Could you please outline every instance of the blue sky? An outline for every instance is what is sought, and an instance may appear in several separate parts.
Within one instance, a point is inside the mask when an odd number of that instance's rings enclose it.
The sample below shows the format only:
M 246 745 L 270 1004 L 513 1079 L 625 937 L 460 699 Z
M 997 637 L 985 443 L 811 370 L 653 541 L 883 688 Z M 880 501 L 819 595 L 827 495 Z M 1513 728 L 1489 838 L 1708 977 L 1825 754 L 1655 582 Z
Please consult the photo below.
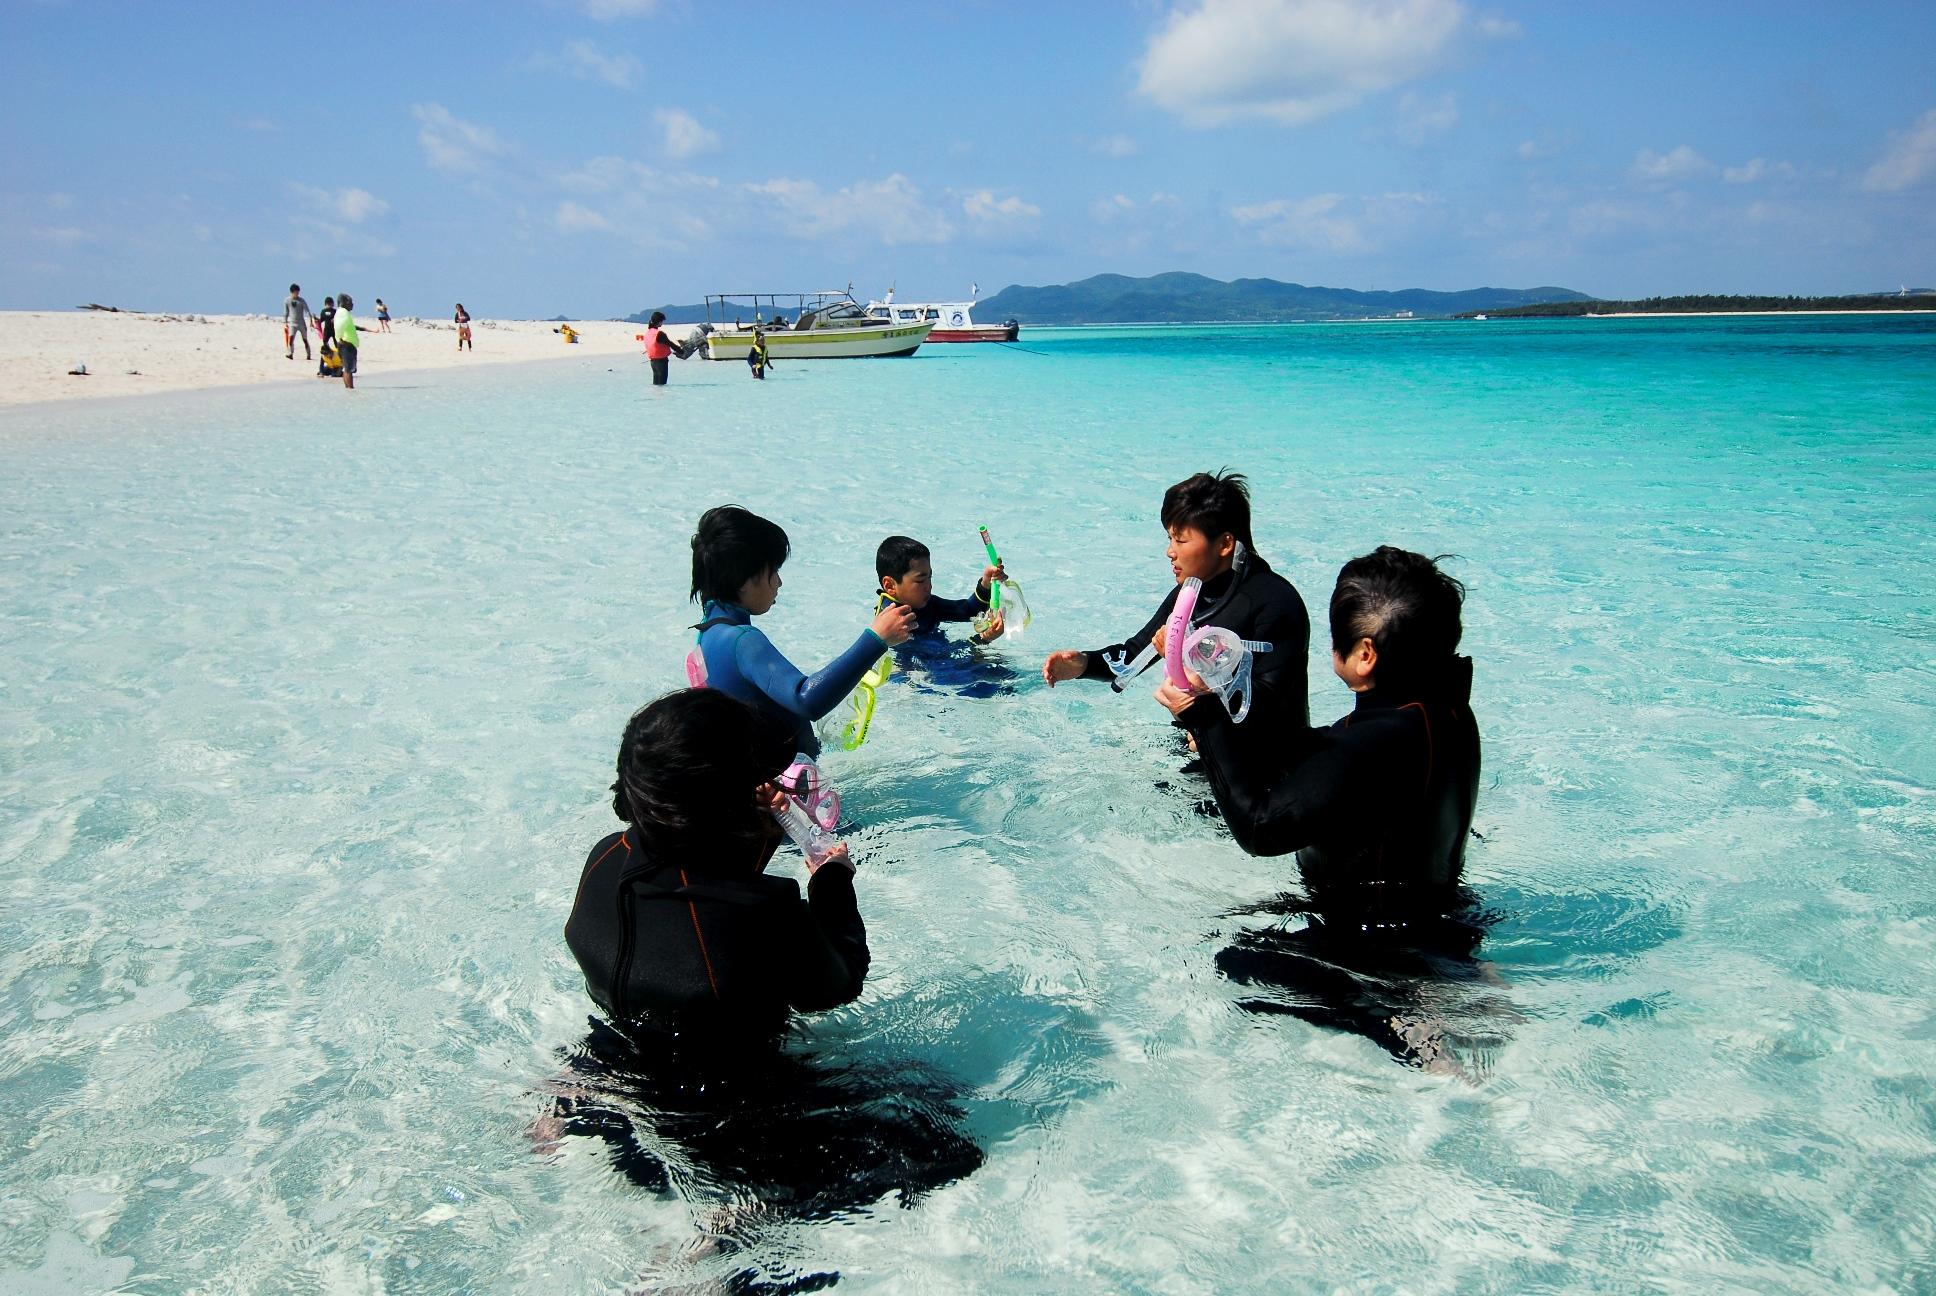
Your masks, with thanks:
M 459 298 L 482 316 L 610 315 L 717 291 L 899 287 L 903 298 L 1175 269 L 1362 288 L 1566 285 L 1606 297 L 1682 292 L 1838 292 L 1936 284 L 1936 4 L 1707 3 L 1531 4 L 1466 0 L 1184 0 L 1180 3 L 699 3 L 689 0 L 260 4 L 0 3 L 0 73 L 10 90 L 0 137 L 0 307 L 57 309 L 92 300 L 151 310 L 271 310 L 289 281 L 383 297 L 402 314 L 442 314 Z

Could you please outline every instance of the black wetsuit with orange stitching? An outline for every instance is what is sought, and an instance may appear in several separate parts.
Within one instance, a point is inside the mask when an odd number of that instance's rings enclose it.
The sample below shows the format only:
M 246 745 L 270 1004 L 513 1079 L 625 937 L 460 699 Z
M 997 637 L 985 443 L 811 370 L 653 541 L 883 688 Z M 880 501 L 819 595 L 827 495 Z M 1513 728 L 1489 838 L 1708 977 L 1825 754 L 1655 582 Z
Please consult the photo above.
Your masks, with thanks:
M 1374 919 L 1455 906 L 1481 770 L 1479 735 L 1470 707 L 1472 661 L 1460 656 L 1437 679 L 1411 687 L 1382 685 L 1357 696 L 1355 710 L 1328 728 L 1305 730 L 1282 763 L 1268 765 L 1237 745 L 1237 729 L 1216 699 L 1200 699 L 1184 712 L 1179 723 L 1195 737 L 1222 813 L 1239 845 L 1253 855 L 1276 855 L 1296 851 L 1306 887 L 1319 910 Z
M 823 867 L 810 880 L 804 900 L 794 879 L 763 874 L 727 876 L 644 858 L 626 832 L 604 838 L 589 855 L 565 935 L 585 975 L 590 996 L 616 1020 L 646 1019 L 676 1028 L 766 1032 L 783 1028 L 790 1008 L 813 1012 L 843 1004 L 859 995 L 870 961 L 865 929 L 856 906 L 851 872 L 838 866 Z

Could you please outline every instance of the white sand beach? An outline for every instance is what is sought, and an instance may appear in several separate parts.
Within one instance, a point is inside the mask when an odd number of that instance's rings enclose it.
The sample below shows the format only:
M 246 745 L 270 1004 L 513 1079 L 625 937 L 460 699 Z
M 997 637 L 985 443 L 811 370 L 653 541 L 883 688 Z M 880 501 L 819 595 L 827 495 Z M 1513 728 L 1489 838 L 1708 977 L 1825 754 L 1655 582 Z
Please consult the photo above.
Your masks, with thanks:
M 315 361 L 305 362 L 298 342 L 294 361 L 285 358 L 281 316 L 144 313 L 77 310 L 60 312 L 0 311 L 0 405 L 284 382 L 318 383 Z M 359 378 L 369 382 L 393 371 L 489 366 L 497 363 L 641 352 L 642 325 L 610 321 L 571 322 L 581 335 L 577 345 L 566 345 L 555 321 L 474 319 L 472 351 L 457 351 L 455 327 L 449 320 L 392 319 L 392 333 L 378 332 L 373 311 L 356 313 L 360 333 Z M 668 326 L 675 340 L 691 331 L 691 326 Z M 86 377 L 69 373 L 84 364 Z

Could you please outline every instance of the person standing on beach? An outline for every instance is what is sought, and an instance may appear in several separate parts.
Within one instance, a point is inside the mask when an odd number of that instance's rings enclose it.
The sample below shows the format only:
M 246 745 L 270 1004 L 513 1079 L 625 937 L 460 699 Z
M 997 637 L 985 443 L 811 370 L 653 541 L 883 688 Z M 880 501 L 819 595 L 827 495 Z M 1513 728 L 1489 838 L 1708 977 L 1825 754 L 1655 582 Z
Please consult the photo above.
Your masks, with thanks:
M 461 352 L 466 349 L 474 350 L 471 327 L 471 317 L 461 302 L 455 304 L 454 320 L 458 334 L 458 348 Z
M 338 351 L 341 361 L 345 389 L 354 389 L 354 377 L 356 373 L 360 335 L 352 314 L 353 302 L 349 294 L 343 293 L 337 296 L 338 309 L 334 321 L 334 329 Z
M 309 309 L 298 284 L 291 283 L 284 307 L 284 323 L 286 358 L 293 359 L 293 342 L 299 335 L 304 343 L 306 360 L 314 358 L 307 334 Z
M 390 333 L 390 313 L 388 308 L 380 297 L 376 301 L 377 318 L 379 325 L 379 332 Z
M 336 314 L 336 302 L 334 296 L 325 297 L 324 307 L 317 315 L 320 354 L 318 376 L 329 376 L 325 360 L 335 352 L 334 318 Z
M 666 318 L 662 311 L 654 311 L 648 321 L 646 339 L 646 353 L 651 367 L 652 383 L 655 387 L 667 385 L 669 376 L 669 360 L 674 351 L 673 345 L 662 327 Z

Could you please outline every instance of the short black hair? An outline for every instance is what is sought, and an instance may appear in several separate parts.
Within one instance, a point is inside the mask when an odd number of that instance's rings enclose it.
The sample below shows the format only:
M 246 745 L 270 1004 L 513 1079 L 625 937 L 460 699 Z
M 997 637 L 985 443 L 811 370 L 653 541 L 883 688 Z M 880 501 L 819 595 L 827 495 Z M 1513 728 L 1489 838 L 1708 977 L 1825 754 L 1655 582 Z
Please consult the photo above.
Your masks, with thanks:
M 339 293 L 337 296 L 337 301 L 340 308 L 354 309 L 354 305 L 350 296 L 346 293 Z
M 655 327 L 665 322 L 666 317 L 663 311 L 655 311 L 651 315 L 648 321 L 648 327 Z
M 292 294 L 300 292 L 299 284 L 292 283 L 289 288 L 289 290 Z
M 898 581 L 904 578 L 909 569 L 919 560 L 931 560 L 931 555 L 928 546 L 909 537 L 898 535 L 891 535 L 882 541 L 877 551 L 876 562 L 877 579 L 884 580 L 890 577 Z
M 1216 473 L 1198 473 L 1170 487 L 1164 495 L 1160 518 L 1166 530 L 1184 527 L 1195 529 L 1212 541 L 1229 532 L 1249 550 L 1255 552 L 1251 534 L 1251 508 L 1246 478 L 1242 474 L 1220 471 Z
M 737 603 L 743 584 L 770 571 L 777 571 L 790 554 L 790 542 L 782 527 L 739 506 L 718 506 L 703 513 L 692 538 L 692 578 L 691 599 Z
M 617 778 L 612 787 L 614 813 L 638 835 L 637 850 L 658 860 L 675 860 L 696 870 L 735 872 L 754 867 L 767 824 L 752 795 L 760 784 L 775 779 L 792 760 L 793 736 L 743 703 L 715 689 L 688 689 L 666 694 L 635 713 L 626 727 L 617 761 Z
M 1339 655 L 1348 655 L 1360 640 L 1369 638 L 1380 656 L 1376 672 L 1381 680 L 1430 670 L 1452 658 L 1462 637 L 1462 608 L 1466 587 L 1437 566 L 1438 560 L 1391 546 L 1381 546 L 1372 553 L 1352 559 L 1341 568 L 1331 599 L 1329 612 L 1332 646 Z

